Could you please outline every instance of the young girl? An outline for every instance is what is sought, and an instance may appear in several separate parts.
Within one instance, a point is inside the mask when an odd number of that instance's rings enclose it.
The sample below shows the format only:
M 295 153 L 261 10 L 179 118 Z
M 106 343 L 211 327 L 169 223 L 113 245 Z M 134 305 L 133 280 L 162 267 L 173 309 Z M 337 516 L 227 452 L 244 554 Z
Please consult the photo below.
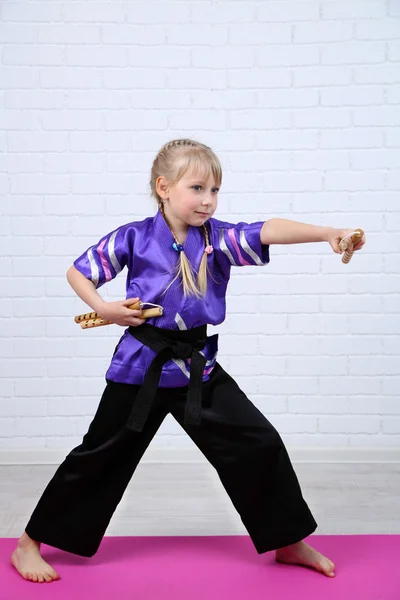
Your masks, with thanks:
M 77 295 L 103 318 L 126 328 L 116 348 L 106 375 L 106 386 L 95 416 L 81 444 L 70 452 L 46 488 L 11 558 L 12 563 L 24 578 L 36 582 L 51 582 L 60 576 L 40 556 L 40 544 L 44 543 L 88 558 L 96 553 L 112 516 L 142 456 L 167 414 L 171 413 L 214 467 L 240 516 L 259 554 L 275 550 L 277 561 L 310 566 L 330 577 L 334 577 L 334 564 L 301 540 L 315 532 L 316 523 L 304 499 L 284 445 L 275 429 L 217 362 L 217 335 L 207 337 L 206 324 L 220 325 L 225 317 L 225 296 L 232 266 L 263 265 L 269 262 L 269 245 L 328 241 L 335 252 L 340 253 L 338 241 L 352 231 L 308 225 L 282 219 L 273 219 L 263 222 L 233 224 L 214 219 L 222 176 L 220 162 L 209 147 L 184 138 L 166 143 L 156 157 L 151 170 L 151 190 L 158 203 L 158 213 L 153 217 L 126 224 L 104 237 L 80 256 L 66 275 Z M 127 266 L 126 301 L 105 302 L 95 290 L 115 276 Z M 144 322 L 140 312 L 127 308 L 140 298 L 142 302 L 162 305 L 163 315 Z M 355 249 L 359 249 L 365 242 L 364 237 Z

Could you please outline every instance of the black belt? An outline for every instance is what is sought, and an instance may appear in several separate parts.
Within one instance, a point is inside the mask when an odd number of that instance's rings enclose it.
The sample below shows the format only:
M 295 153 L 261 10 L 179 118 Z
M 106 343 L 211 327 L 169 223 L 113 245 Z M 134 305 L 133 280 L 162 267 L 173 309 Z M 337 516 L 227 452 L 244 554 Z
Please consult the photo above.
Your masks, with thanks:
M 127 425 L 129 429 L 139 432 L 143 430 L 145 423 L 156 395 L 163 365 L 172 358 L 183 359 L 190 358 L 190 377 L 185 408 L 184 423 L 190 425 L 199 425 L 201 421 L 201 403 L 202 381 L 206 360 L 205 356 L 200 353 L 207 343 L 207 327 L 203 326 L 187 330 L 179 331 L 158 328 L 148 324 L 144 324 L 137 327 L 129 327 L 128 332 L 136 339 L 157 352 L 147 371 L 142 385 L 136 397 Z

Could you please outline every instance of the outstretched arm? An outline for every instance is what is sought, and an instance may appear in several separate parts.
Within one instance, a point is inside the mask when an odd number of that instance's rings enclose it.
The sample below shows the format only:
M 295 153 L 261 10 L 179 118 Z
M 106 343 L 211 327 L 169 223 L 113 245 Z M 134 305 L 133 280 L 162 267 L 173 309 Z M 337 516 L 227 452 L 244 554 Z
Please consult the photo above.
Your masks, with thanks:
M 338 245 L 341 239 L 350 234 L 354 230 L 350 229 L 337 229 L 330 227 L 325 227 L 302 223 L 285 219 L 278 218 L 275 218 L 265 221 L 261 229 L 261 243 L 266 245 L 277 244 L 287 244 L 317 242 L 328 242 L 331 246 L 334 252 L 341 254 L 341 251 Z M 365 243 L 365 234 L 361 240 L 353 250 L 360 250 Z

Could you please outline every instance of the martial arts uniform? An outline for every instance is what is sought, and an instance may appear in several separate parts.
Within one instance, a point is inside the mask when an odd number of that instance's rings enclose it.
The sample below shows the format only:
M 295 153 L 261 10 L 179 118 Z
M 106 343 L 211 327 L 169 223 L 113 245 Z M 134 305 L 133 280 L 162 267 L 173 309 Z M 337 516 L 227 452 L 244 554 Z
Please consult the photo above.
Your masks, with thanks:
M 259 553 L 290 545 L 311 534 L 316 528 L 316 523 L 304 499 L 284 445 L 278 433 L 217 362 L 218 335 L 207 336 L 206 324 L 221 324 L 225 317 L 225 296 L 232 266 L 263 265 L 269 262 L 269 247 L 261 244 L 260 235 L 262 222 L 232 224 L 211 218 L 206 225 L 213 250 L 207 257 L 210 274 L 205 297 L 184 296 L 181 282 L 177 280 L 165 291 L 174 276 L 179 256 L 173 246 L 174 238 L 160 210 L 154 217 L 121 226 L 84 252 L 73 264 L 98 288 L 127 267 L 126 297 L 162 305 L 164 315 L 149 320 L 143 326 L 127 328 L 119 341 L 106 374 L 107 384 L 94 418 L 81 444 L 70 452 L 46 488 L 25 530 L 32 539 L 83 556 L 94 556 L 112 516 L 141 458 L 167 414 L 171 413 L 216 470 L 221 481 Z M 190 226 L 184 246 L 185 254 L 197 273 L 204 252 L 205 242 L 202 228 Z

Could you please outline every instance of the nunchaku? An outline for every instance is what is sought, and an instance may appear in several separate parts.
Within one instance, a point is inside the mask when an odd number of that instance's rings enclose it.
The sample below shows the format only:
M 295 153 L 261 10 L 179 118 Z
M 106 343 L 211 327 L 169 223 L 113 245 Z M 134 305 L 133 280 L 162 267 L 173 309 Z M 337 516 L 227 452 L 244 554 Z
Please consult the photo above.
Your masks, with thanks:
M 354 253 L 354 248 L 361 240 L 364 234 L 363 229 L 358 229 L 346 236 L 339 242 L 339 246 L 340 250 L 344 253 L 342 257 L 342 261 L 345 265 L 349 263 Z
M 78 315 L 74 318 L 75 322 L 80 325 L 82 329 L 85 329 L 113 324 L 113 322 L 102 318 L 95 312 Z M 161 306 L 143 302 L 139 300 L 137 302 L 127 307 L 132 310 L 140 310 L 141 314 L 137 318 L 146 319 L 157 317 L 163 315 L 163 309 Z M 149 306 L 149 309 L 144 307 Z
M 358 229 L 346 236 L 339 242 L 339 249 L 343 252 L 342 261 L 345 265 L 349 263 L 354 253 L 354 246 L 356 246 L 362 238 L 364 234 L 363 229 Z M 82 329 L 86 329 L 113 324 L 113 322 L 104 319 L 95 312 L 91 312 L 75 316 L 74 321 L 80 325 Z M 150 318 L 158 317 L 163 315 L 163 307 L 138 300 L 137 302 L 127 307 L 130 309 L 142 311 L 138 318 L 146 320 Z

